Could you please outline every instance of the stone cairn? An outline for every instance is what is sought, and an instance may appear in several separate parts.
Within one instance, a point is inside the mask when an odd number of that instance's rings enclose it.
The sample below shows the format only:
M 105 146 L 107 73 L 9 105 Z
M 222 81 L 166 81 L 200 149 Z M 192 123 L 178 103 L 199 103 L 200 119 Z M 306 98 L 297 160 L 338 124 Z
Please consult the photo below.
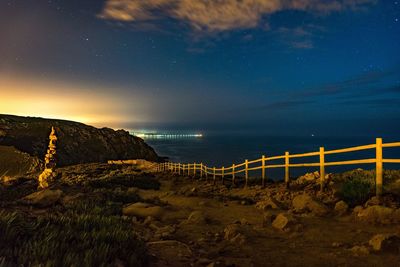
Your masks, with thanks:
M 56 146 L 57 136 L 56 136 L 54 127 L 52 127 L 51 132 L 49 136 L 49 143 L 46 155 L 45 156 L 45 167 L 44 171 L 40 174 L 39 179 L 39 187 L 40 189 L 44 189 L 48 187 L 50 182 L 52 181 L 55 175 L 54 168 L 55 170 L 56 164 L 56 157 L 55 159 L 56 151 Z

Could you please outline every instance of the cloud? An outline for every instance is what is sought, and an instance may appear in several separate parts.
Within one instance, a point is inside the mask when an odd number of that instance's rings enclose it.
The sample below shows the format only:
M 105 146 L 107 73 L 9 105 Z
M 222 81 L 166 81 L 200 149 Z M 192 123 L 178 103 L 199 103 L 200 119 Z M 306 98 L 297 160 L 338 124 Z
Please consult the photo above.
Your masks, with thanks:
M 239 29 L 253 28 L 259 26 L 264 17 L 285 10 L 297 10 L 320 14 L 327 14 L 344 10 L 359 10 L 376 3 L 377 0 L 335 0 L 331 1 L 319 0 L 145 0 L 107 0 L 103 9 L 99 16 L 100 18 L 126 22 L 135 22 L 152 21 L 167 18 L 171 18 L 185 23 L 191 26 L 191 28 L 197 31 L 213 33 Z
M 326 96 L 330 96 L 343 94 L 348 93 L 354 94 L 358 92 L 357 90 L 361 91 L 361 93 L 365 93 L 366 89 L 379 86 L 387 80 L 397 76 L 399 72 L 398 66 L 394 68 L 383 71 L 369 71 L 342 81 L 330 83 L 316 88 L 311 88 L 304 91 L 295 95 L 301 97 Z M 395 91 L 397 87 L 395 86 L 393 87 L 388 87 L 392 90 Z

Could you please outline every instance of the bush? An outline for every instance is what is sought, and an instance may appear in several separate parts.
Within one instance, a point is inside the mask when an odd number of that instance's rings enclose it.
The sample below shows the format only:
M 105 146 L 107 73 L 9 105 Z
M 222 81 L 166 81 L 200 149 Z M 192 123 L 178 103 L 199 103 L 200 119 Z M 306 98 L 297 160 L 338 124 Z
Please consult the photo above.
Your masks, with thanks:
M 368 200 L 371 196 L 373 191 L 374 185 L 369 180 L 365 179 L 358 178 L 354 178 L 346 181 L 342 184 L 340 192 L 340 197 L 347 203 L 351 206 L 354 206 L 362 204 Z

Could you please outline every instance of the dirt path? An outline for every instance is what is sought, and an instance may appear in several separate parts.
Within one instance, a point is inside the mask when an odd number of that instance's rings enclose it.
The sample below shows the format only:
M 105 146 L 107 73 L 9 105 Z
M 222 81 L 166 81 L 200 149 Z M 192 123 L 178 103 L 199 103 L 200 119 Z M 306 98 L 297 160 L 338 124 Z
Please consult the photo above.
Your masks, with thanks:
M 169 238 L 181 242 L 158 244 L 149 250 L 156 256 L 150 265 L 155 266 L 208 266 L 264 266 L 400 266 L 400 254 L 375 254 L 351 248 L 358 245 L 363 247 L 377 233 L 399 233 L 399 225 L 379 226 L 355 222 L 351 214 L 343 217 L 334 216 L 324 217 L 318 217 L 307 215 L 296 215 L 296 226 L 288 231 L 280 231 L 272 227 L 270 223 L 264 219 L 264 211 L 256 208 L 254 204 L 247 204 L 240 200 L 225 200 L 217 197 L 209 198 L 195 196 L 196 186 L 188 179 L 183 177 L 178 184 L 173 182 L 170 178 L 162 179 L 162 188 L 158 191 L 140 190 L 139 194 L 145 199 L 157 197 L 163 202 L 167 203 L 165 216 L 161 219 L 162 225 L 172 225 L 177 228 L 173 235 Z M 189 187 L 193 187 L 186 196 L 178 191 Z M 276 209 L 268 212 L 276 215 L 288 211 Z M 194 212 L 199 217 L 191 220 L 186 219 Z M 184 253 L 178 251 L 183 247 L 187 246 Z M 200 185 L 205 182 L 196 182 Z

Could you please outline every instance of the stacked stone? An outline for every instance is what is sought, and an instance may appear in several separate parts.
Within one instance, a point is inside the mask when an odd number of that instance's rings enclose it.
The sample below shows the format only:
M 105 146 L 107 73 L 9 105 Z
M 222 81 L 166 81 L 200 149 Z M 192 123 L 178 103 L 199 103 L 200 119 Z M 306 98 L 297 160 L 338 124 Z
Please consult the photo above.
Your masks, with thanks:
M 55 130 L 53 126 L 50 134 L 49 137 L 49 143 L 47 151 L 47 153 L 45 156 L 45 166 L 46 170 L 47 168 L 54 169 L 56 166 L 56 161 L 55 157 L 56 153 L 56 145 L 57 137 L 55 134 Z
M 53 126 L 50 134 L 49 137 L 49 143 L 46 155 L 45 156 L 45 169 L 41 174 L 39 177 L 39 188 L 43 189 L 48 187 L 50 182 L 53 180 L 54 176 L 54 170 L 56 166 L 56 146 L 57 136 L 56 136 L 54 127 Z

